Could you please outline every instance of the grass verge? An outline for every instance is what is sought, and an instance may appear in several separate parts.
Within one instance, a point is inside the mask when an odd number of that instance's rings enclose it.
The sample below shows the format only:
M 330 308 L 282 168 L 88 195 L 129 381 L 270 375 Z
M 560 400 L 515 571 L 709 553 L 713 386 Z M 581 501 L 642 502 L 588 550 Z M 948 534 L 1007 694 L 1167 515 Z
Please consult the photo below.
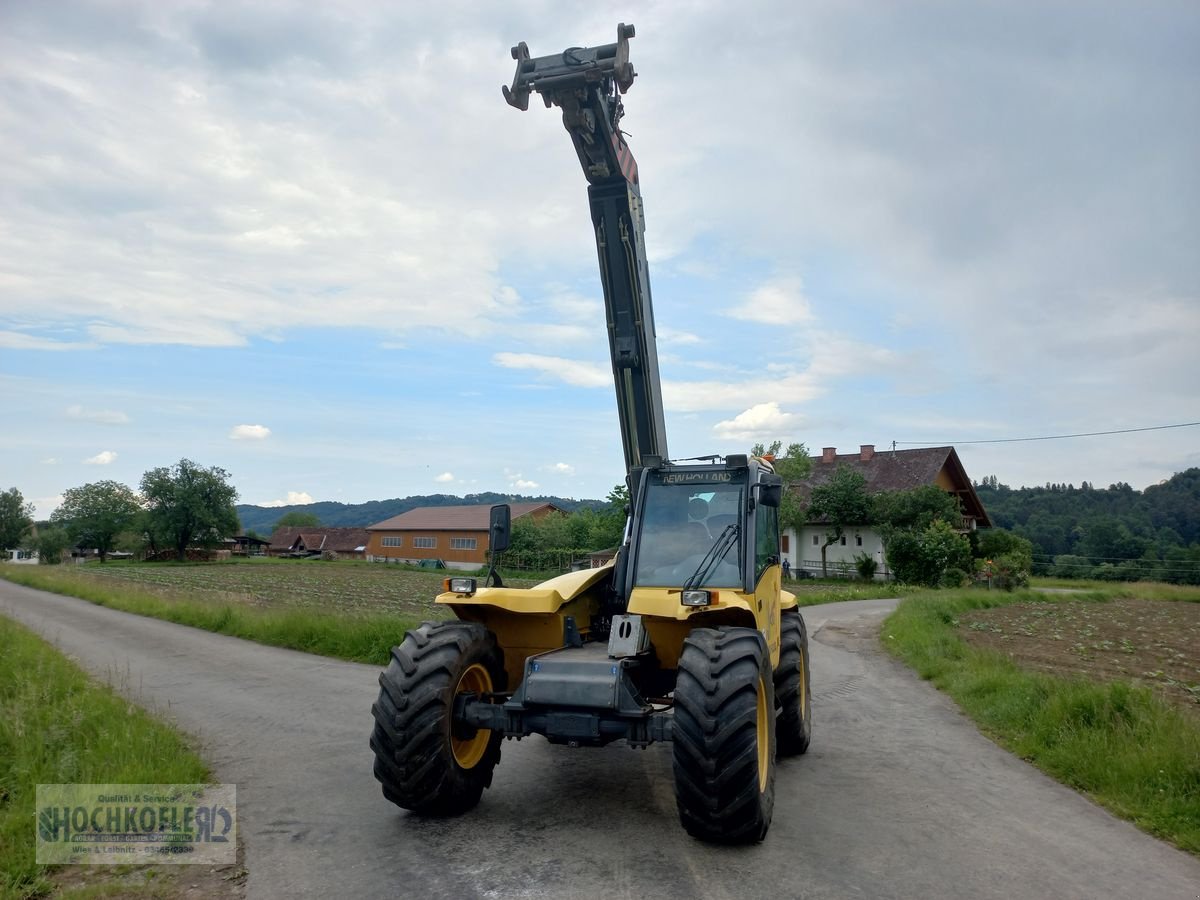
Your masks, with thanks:
M 1122 597 L 1189 602 L 1200 602 L 1200 586 L 1171 584 L 1160 582 L 1119 582 L 1092 580 L 1079 580 L 1043 577 L 1035 577 L 1030 580 L 1031 586 L 1041 588 L 1049 588 L 1093 592 L 1112 598 Z
M 966 611 L 1017 602 L 1088 602 L 1108 599 L 1107 591 L 1070 595 L 1060 599 L 1029 591 L 1012 594 L 976 591 L 953 591 L 907 599 L 883 624 L 883 641 L 889 650 L 950 696 L 999 744 L 1148 832 L 1200 855 L 1200 725 L 1145 689 L 1125 682 L 1099 683 L 1023 671 L 1002 654 L 973 649 L 956 634 L 957 616 Z
M 795 594 L 799 606 L 808 606 L 840 602 L 861 600 L 904 597 L 923 592 L 926 588 L 899 584 L 895 582 L 875 581 L 866 582 L 846 579 L 815 579 L 817 580 L 785 581 L 782 588 Z
M 115 694 L 111 689 L 96 684 L 55 649 L 13 621 L 0 616 L 0 898 L 29 898 L 43 895 L 55 887 L 35 861 L 35 790 L 38 783 L 206 783 L 210 775 L 205 765 L 178 732 Z M 132 879 L 115 886 L 109 881 L 115 872 L 94 873 L 101 884 L 80 888 L 74 896 L 158 895 L 150 881 L 157 869 L 125 870 Z
M 34 588 L 77 597 L 99 605 L 277 646 L 353 661 L 386 665 L 392 647 L 400 643 L 406 631 L 418 624 L 414 618 L 392 615 L 342 616 L 304 609 L 260 610 L 231 603 L 182 597 L 167 599 L 151 591 L 126 583 L 107 584 L 57 567 L 25 567 L 9 566 L 1 574 L 7 580 Z

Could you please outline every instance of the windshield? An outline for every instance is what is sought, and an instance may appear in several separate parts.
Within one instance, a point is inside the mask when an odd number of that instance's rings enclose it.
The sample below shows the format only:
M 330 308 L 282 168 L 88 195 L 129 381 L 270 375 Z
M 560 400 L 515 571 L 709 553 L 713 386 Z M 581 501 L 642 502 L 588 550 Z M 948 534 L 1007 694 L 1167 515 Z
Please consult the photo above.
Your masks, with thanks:
M 741 588 L 743 584 L 740 531 L 744 484 L 726 481 L 711 483 L 663 483 L 671 475 L 654 475 L 647 482 L 634 585 L 681 588 L 692 579 L 688 587 Z M 719 544 L 718 552 L 706 560 L 715 544 Z

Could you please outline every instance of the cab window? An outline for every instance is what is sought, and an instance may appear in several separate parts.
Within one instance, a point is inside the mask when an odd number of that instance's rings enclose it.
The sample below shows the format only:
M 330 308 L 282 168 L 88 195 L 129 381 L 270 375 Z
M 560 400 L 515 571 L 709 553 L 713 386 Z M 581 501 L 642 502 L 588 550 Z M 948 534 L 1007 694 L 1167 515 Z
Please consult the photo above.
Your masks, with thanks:
M 780 546 L 778 509 L 759 504 L 755 511 L 755 545 L 756 549 L 755 580 L 761 577 L 767 567 L 779 561 Z

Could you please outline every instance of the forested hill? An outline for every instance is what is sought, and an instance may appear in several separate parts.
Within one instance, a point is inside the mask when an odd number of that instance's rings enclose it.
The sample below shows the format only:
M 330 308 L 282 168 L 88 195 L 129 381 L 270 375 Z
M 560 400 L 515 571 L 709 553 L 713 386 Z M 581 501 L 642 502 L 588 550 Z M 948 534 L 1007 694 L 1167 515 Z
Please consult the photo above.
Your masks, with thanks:
M 1011 489 L 992 476 L 975 485 L 994 525 L 1013 530 L 1034 542 L 1035 569 L 1046 571 L 1057 556 L 1081 557 L 1062 563 L 1079 575 L 1083 566 L 1139 569 L 1145 577 L 1161 577 L 1165 580 L 1185 580 L 1169 577 L 1200 564 L 1200 468 L 1191 468 L 1140 492 L 1123 483 L 1099 489 L 1085 482 L 1079 486 L 1052 484 L 1041 487 Z M 1104 576 L 1108 570 L 1089 573 Z M 1141 560 L 1137 567 L 1127 561 Z
M 482 505 L 527 502 L 550 502 L 570 513 L 585 506 L 600 510 L 609 504 L 603 500 L 578 500 L 549 496 L 506 495 L 493 492 L 485 492 L 462 497 L 442 494 L 413 496 L 354 504 L 326 501 L 311 504 L 270 507 L 251 505 L 237 505 L 237 511 L 243 530 L 269 534 L 276 522 L 287 513 L 295 511 L 314 514 L 322 525 L 330 527 L 365 527 L 419 507 L 477 504 Z

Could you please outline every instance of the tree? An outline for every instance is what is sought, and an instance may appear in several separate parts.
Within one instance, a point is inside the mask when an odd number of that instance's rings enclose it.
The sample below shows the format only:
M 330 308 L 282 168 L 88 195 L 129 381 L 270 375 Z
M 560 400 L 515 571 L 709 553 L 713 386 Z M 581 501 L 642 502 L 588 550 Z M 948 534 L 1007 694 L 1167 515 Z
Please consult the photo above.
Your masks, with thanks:
M 1100 562 L 1134 559 L 1142 556 L 1147 548 L 1147 542 L 1133 535 L 1124 523 L 1111 516 L 1096 516 L 1082 523 L 1082 537 L 1077 548 L 1082 554 Z
M 38 563 L 44 565 L 56 565 L 62 563 L 64 553 L 71 541 L 67 530 L 61 527 L 40 528 L 34 542 L 34 546 L 38 553 Z
M 628 513 L 629 499 L 629 490 L 627 485 L 623 484 L 616 484 L 606 497 L 606 501 L 609 505 L 607 510 L 619 516 L 623 522 Z
M 780 528 L 793 530 L 798 532 L 805 522 L 805 510 L 794 491 L 788 490 L 788 486 L 803 481 L 810 474 L 812 462 L 804 443 L 790 443 L 783 454 L 779 454 L 783 443 L 776 439 L 768 448 L 759 442 L 751 450 L 751 455 L 772 457 L 774 470 L 782 478 L 784 485 L 779 512 Z
M 319 527 L 321 524 L 319 517 L 314 513 L 294 510 L 285 514 L 274 524 L 273 528 L 290 527 Z
M 142 499 L 127 486 L 111 480 L 106 480 L 69 489 L 64 492 L 62 505 L 51 515 L 51 521 L 64 526 L 72 541 L 79 545 L 97 549 L 102 564 L 110 551 L 114 549 L 117 536 L 135 523 L 142 509 Z
M 860 473 L 840 465 L 829 481 L 812 489 L 807 514 L 809 522 L 825 524 L 826 541 L 821 547 L 822 577 L 827 575 L 827 548 L 841 539 L 847 526 L 859 524 L 869 524 L 871 509 L 871 500 L 866 490 L 866 480 Z
M 925 485 L 911 490 L 881 492 L 872 498 L 872 514 L 875 521 L 885 526 L 885 530 L 905 528 L 923 530 L 935 521 L 942 521 L 954 525 L 962 515 L 956 498 L 936 485 Z
M 23 538 L 32 527 L 34 508 L 31 503 L 26 503 L 21 493 L 15 486 L 8 490 L 0 493 L 0 551 L 19 548 Z
M 202 468 L 185 458 L 171 468 L 159 467 L 144 473 L 141 483 L 141 491 L 147 505 L 150 534 L 175 549 L 179 561 L 186 559 L 186 549 L 194 543 L 210 547 L 238 530 L 239 524 L 235 506 L 237 491 L 229 482 L 230 474 L 218 467 Z
M 964 576 L 971 568 L 970 546 L 967 540 L 944 521 L 938 520 L 921 529 L 906 528 L 895 531 L 886 549 L 889 566 L 898 581 L 935 587 L 941 584 L 949 572 L 956 570 Z
M 979 553 L 983 558 L 995 560 L 1001 557 L 1009 557 L 1018 570 L 1028 574 L 1032 568 L 1033 543 L 1025 538 L 1001 528 L 992 528 L 984 531 L 979 538 Z

